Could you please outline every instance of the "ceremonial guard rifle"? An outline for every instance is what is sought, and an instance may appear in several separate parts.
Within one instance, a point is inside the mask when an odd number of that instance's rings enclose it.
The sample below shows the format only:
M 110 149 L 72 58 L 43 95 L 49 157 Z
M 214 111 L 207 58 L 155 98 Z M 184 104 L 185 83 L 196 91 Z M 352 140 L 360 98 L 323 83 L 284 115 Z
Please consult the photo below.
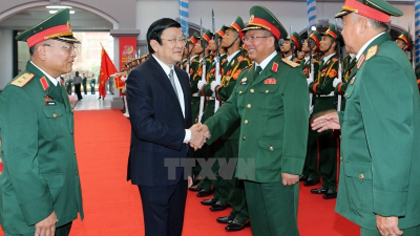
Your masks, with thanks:
M 220 37 L 219 34 L 215 34 L 216 51 L 215 64 L 216 62 L 215 69 L 215 82 L 216 80 L 217 84 L 221 84 L 220 64 L 220 58 L 219 47 L 220 47 L 218 38 Z M 216 113 L 219 107 L 221 102 L 217 99 L 216 94 L 216 92 L 212 93 L 215 97 L 215 102 L 214 113 Z M 214 33 L 215 31 L 215 21 L 214 12 L 212 9 L 212 27 Z
M 201 80 L 204 82 L 206 82 L 206 56 L 205 49 L 206 47 L 205 40 L 201 39 L 201 44 L 203 49 L 202 54 L 203 52 L 202 69 L 201 67 L 202 73 Z M 204 96 L 200 96 L 200 102 L 199 111 L 198 122 L 200 122 L 204 112 L 205 100 L 205 96 L 203 95 Z M 203 35 L 203 31 L 202 20 L 200 17 L 200 37 L 204 36 Z
M 342 73 L 341 48 L 340 40 L 337 34 L 336 44 L 337 42 L 337 46 L 338 64 L 339 62 L 338 71 L 338 79 L 341 83 L 342 81 Z M 338 94 L 337 103 L 337 111 L 341 111 L 342 95 L 340 94 Z M 338 30 L 337 17 L 335 20 L 335 26 L 338 33 Z
M 310 66 L 309 79 L 310 82 L 308 84 L 313 81 L 314 81 L 314 67 L 313 60 L 312 49 L 310 37 L 310 23 L 308 20 L 308 27 L 307 31 L 308 39 L 308 43 L 310 58 L 309 57 L 310 62 Z M 309 104 L 309 109 L 311 113 L 312 102 L 313 98 L 313 93 L 310 93 L 309 98 L 310 99 Z
M 291 61 L 294 61 L 295 55 L 295 44 L 292 38 L 293 36 L 292 26 L 290 26 L 290 45 L 292 53 Z

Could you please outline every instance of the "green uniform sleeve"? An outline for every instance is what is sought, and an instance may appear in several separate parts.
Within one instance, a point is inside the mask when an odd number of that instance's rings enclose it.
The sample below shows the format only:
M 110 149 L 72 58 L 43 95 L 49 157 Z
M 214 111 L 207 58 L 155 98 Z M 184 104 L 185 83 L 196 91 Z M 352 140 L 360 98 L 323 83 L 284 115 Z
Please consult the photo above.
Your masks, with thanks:
M 282 158 L 281 161 L 282 172 L 293 174 L 302 174 L 303 165 L 305 161 L 307 145 L 307 140 L 309 128 L 309 96 L 306 79 L 304 74 L 300 67 L 296 67 L 290 72 L 287 83 L 285 85 L 283 99 L 284 97 L 284 108 L 285 122 L 284 126 Z
M 2 136 L 7 138 L 3 139 L 2 146 L 4 154 L 3 159 L 5 169 L 3 174 L 3 178 L 10 178 L 12 185 L 7 187 L 14 189 L 19 205 L 28 225 L 33 225 L 49 216 L 53 210 L 53 200 L 48 188 L 46 181 L 40 173 L 38 158 L 39 153 L 38 146 L 38 116 L 31 98 L 21 88 L 9 85 L 2 93 L 0 101 L 1 122 Z
M 412 83 L 412 78 L 407 71 L 402 68 L 394 61 L 389 58 L 377 56 L 368 62 L 358 74 L 363 74 L 363 85 L 361 88 L 360 101 L 361 113 L 365 128 L 367 142 L 372 160 L 374 208 L 374 213 L 384 216 L 404 216 L 406 211 L 405 207 L 407 202 L 407 191 L 409 184 L 410 169 L 412 156 L 411 150 L 413 150 L 412 145 L 420 145 L 414 142 L 413 121 L 413 94 L 419 91 L 413 91 L 409 84 Z

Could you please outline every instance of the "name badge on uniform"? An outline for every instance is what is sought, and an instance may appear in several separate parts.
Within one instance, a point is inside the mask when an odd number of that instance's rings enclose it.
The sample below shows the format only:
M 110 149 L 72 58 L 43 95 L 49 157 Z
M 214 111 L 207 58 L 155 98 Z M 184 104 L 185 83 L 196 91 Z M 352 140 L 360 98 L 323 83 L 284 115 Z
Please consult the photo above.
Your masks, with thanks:
M 271 85 L 277 84 L 277 80 L 273 78 L 269 78 L 265 80 L 264 79 L 264 84 L 273 84 Z
M 56 104 L 56 103 L 51 96 L 47 95 L 43 97 L 44 99 L 44 104 L 47 106 L 55 106 Z

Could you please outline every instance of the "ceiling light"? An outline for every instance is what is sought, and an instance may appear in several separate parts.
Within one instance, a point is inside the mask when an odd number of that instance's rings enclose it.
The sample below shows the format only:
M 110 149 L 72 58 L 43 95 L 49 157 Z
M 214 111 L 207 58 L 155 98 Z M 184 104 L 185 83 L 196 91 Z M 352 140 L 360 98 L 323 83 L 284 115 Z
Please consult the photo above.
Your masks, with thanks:
M 72 7 L 70 6 L 56 5 L 52 5 L 50 6 L 46 6 L 47 9 L 62 9 L 67 8 L 72 9 Z
M 50 15 L 51 14 L 54 14 L 58 12 L 58 10 L 49 10 Z M 74 10 L 70 10 L 70 14 L 75 14 L 75 11 Z

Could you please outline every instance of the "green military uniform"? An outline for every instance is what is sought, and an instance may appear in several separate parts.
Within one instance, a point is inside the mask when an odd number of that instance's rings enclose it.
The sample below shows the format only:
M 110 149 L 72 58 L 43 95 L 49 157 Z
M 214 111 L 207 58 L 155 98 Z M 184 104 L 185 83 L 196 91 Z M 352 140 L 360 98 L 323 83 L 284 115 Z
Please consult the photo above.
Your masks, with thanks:
M 345 99 L 343 96 L 345 91 L 348 84 L 349 77 L 354 68 L 356 64 L 356 57 L 354 56 L 349 55 L 343 60 L 342 65 L 342 81 L 336 86 L 335 93 L 342 96 L 341 105 L 341 110 L 344 110 L 345 108 Z
M 380 235 L 376 226 L 376 214 L 383 216 L 399 216 L 398 227 L 404 232 L 404 236 L 420 235 L 420 181 L 418 177 L 418 171 L 420 167 L 420 112 L 419 95 L 411 65 L 404 54 L 391 39 L 390 35 L 385 32 L 379 35 L 358 53 L 358 62 L 350 76 L 350 81 L 344 95 L 346 99 L 346 110 L 339 113 L 342 137 L 341 144 L 341 158 L 340 181 L 336 209 L 338 213 L 362 227 L 362 236 Z M 385 1 L 373 0 L 374 5 L 368 2 L 364 3 L 366 8 L 394 16 L 401 16 L 402 12 Z M 343 6 L 343 11 L 336 16 L 341 17 L 349 13 Z M 364 9 L 359 9 L 360 14 L 365 14 Z M 375 20 L 377 14 L 368 16 Z M 385 23 L 390 22 L 388 17 Z
M 209 127 L 211 135 L 209 142 L 212 142 L 229 130 L 235 123 L 240 122 L 240 132 L 238 162 L 236 173 L 237 177 L 245 180 L 245 187 L 253 235 L 298 235 L 296 216 L 298 200 L 298 185 L 290 186 L 283 186 L 281 173 L 284 172 L 298 175 L 302 171 L 306 150 L 306 145 L 308 121 L 308 95 L 307 86 L 303 72 L 297 64 L 284 60 L 273 50 L 273 54 L 265 59 L 268 63 L 259 75 L 255 73 L 255 65 L 243 71 L 239 76 L 230 98 L 223 105 L 214 116 L 207 120 L 205 124 Z M 260 6 L 254 6 L 251 10 L 251 18 L 247 29 L 265 29 L 272 33 L 277 39 L 286 37 L 287 33 L 276 18 L 266 9 Z M 275 28 L 256 23 L 263 19 L 273 23 Z
M 337 145 L 337 138 L 332 135 L 332 129 L 318 134 L 316 142 L 308 144 L 310 148 L 308 156 L 311 160 L 316 160 L 319 152 L 319 173 L 322 177 L 323 181 L 322 188 L 313 190 L 312 193 L 321 193 L 325 194 L 329 191 L 331 195 L 335 196 L 337 181 L 336 182 Z M 308 86 L 314 97 L 313 115 L 327 110 L 336 109 L 336 99 L 334 95 L 334 90 L 335 88 L 333 83 L 338 74 L 339 61 L 336 54 L 331 54 L 329 58 L 324 58 L 322 63 L 319 67 L 318 78 Z M 334 26 L 332 26 L 323 34 L 331 36 L 335 41 L 337 33 Z M 318 177 L 316 172 L 312 171 L 309 176 L 316 179 Z M 323 198 L 328 198 L 326 194 Z
M 58 218 L 56 235 L 68 235 L 62 230 L 68 231 L 72 222 L 79 212 L 83 219 L 82 199 L 79 173 L 75 154 L 74 137 L 73 114 L 64 85 L 54 85 L 32 62 L 28 62 L 26 70 L 5 87 L 0 97 L 0 139 L 2 143 L 2 156 L 5 168 L 0 176 L 0 221 L 6 235 L 34 235 L 35 229 L 35 224 L 45 219 L 54 211 Z M 15 38 L 20 41 L 28 41 L 29 48 L 48 39 L 56 39 L 70 43 L 79 42 L 73 37 L 69 23 L 69 13 L 68 9 L 59 12 L 39 24 L 20 34 Z M 43 31 L 46 29 L 53 30 L 68 25 L 64 33 L 61 28 L 55 32 L 58 35 L 51 35 L 51 31 Z
M 189 73 L 190 77 L 190 87 L 192 95 L 191 104 L 192 113 L 192 117 L 193 123 L 195 123 L 199 110 L 200 99 L 198 93 L 197 82 L 201 79 L 201 75 L 202 74 L 198 75 L 199 72 L 200 60 L 198 55 L 191 57 L 190 60 L 190 65 L 189 69 L 190 69 Z M 197 33 L 193 33 L 195 34 L 189 39 L 194 45 L 197 44 L 200 39 L 200 37 Z

